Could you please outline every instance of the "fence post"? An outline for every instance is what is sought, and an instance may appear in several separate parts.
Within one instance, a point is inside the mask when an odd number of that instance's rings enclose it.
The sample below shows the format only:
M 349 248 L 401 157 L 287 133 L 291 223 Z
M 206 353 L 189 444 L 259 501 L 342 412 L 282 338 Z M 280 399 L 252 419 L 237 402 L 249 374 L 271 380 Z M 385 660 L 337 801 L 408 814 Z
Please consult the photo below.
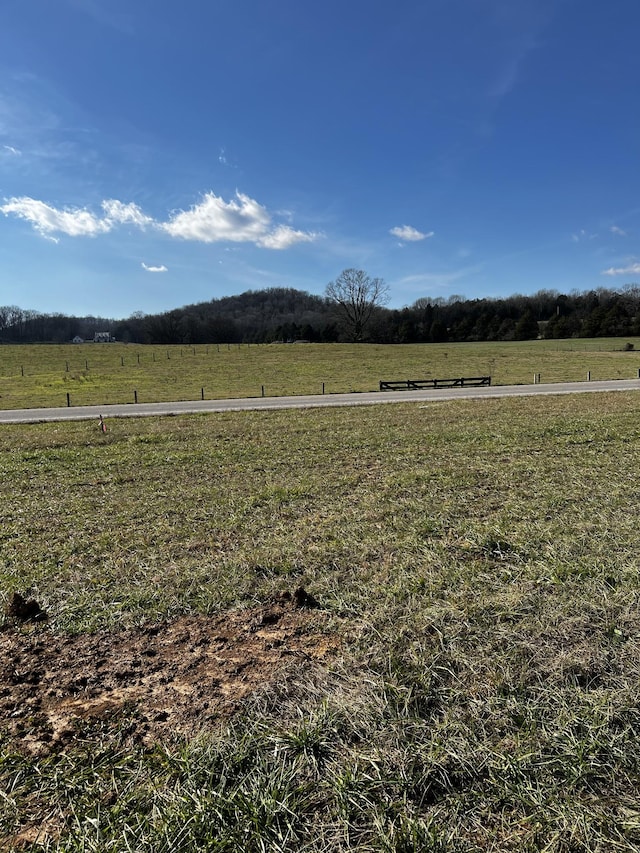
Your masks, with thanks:
M 590 381 L 591 379 L 591 371 L 588 371 L 587 374 L 587 381 Z
M 138 401 L 137 390 L 134 390 L 134 403 L 136 403 L 136 405 Z
M 325 392 L 325 384 L 323 381 L 322 386 L 322 393 L 324 396 Z
M 261 388 L 261 396 L 263 397 L 265 396 L 264 385 L 262 385 Z
M 204 387 L 202 387 L 201 390 L 201 400 L 205 401 L 204 400 L 205 398 L 204 391 Z
M 66 394 L 67 403 L 67 407 L 70 407 L 70 394 L 68 391 Z

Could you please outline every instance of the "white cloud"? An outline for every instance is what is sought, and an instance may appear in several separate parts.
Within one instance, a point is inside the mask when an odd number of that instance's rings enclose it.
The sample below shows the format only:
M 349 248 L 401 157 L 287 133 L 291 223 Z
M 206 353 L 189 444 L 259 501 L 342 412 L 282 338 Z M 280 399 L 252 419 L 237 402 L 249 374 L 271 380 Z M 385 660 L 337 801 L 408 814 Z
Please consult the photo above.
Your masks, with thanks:
M 640 274 L 640 262 L 635 262 L 623 267 L 616 268 L 612 267 L 601 272 L 602 275 L 614 276 L 621 275 L 635 275 Z
M 627 236 L 627 232 L 615 225 L 614 225 L 609 228 L 611 233 L 621 236 Z
M 237 192 L 235 199 L 228 202 L 210 192 L 205 194 L 201 202 L 184 211 L 174 212 L 166 222 L 160 222 L 145 214 L 138 205 L 111 199 L 102 202 L 103 216 L 97 216 L 86 208 L 56 208 L 44 202 L 28 197 L 17 197 L 6 199 L 0 210 L 6 216 L 12 215 L 30 222 L 36 231 L 51 240 L 56 233 L 72 236 L 95 236 L 106 233 L 121 225 L 132 225 L 142 230 L 150 226 L 176 238 L 206 243 L 223 242 L 239 243 L 248 242 L 262 248 L 273 249 L 286 249 L 298 243 L 314 241 L 318 235 L 312 232 L 297 230 L 287 225 L 274 223 L 266 208 L 246 195 Z
M 142 212 L 141 208 L 137 205 L 133 203 L 126 203 L 116 200 L 106 200 L 102 202 L 102 207 L 105 213 L 105 221 L 115 224 L 133 224 L 143 229 L 148 225 L 155 224 L 153 219 Z
M 117 200 L 106 200 L 102 202 L 103 217 L 97 216 L 86 208 L 69 208 L 59 209 L 40 201 L 27 197 L 9 198 L 0 208 L 0 212 L 6 215 L 12 214 L 31 223 L 38 232 L 44 236 L 60 233 L 73 237 L 82 236 L 95 236 L 111 231 L 115 226 L 129 223 L 141 228 L 154 224 L 154 220 L 144 214 L 138 206 L 132 203 L 126 204 Z
M 288 226 L 280 225 L 260 239 L 257 243 L 260 247 L 272 249 L 285 249 L 299 242 L 310 242 L 316 239 L 317 235 L 311 232 L 305 232 L 293 229 Z
M 435 236 L 433 231 L 426 233 L 421 232 L 409 225 L 403 225 L 401 226 L 397 226 L 391 229 L 389 233 L 404 241 L 415 242 L 423 240 Z
M 168 268 L 164 265 L 156 266 L 150 266 L 142 262 L 141 266 L 145 270 L 152 273 L 158 273 L 167 272 Z
M 6 216 L 12 214 L 31 223 L 37 232 L 47 237 L 56 233 L 62 233 L 72 236 L 94 236 L 108 232 L 111 228 L 111 224 L 108 220 L 100 219 L 86 209 L 69 208 L 61 210 L 29 197 L 9 198 L 0 208 L 0 212 Z
M 21 151 L 13 146 L 9 145 L 3 145 L 3 148 L 11 154 L 15 156 L 19 156 L 23 153 Z
M 228 202 L 210 192 L 205 194 L 202 201 L 188 210 L 175 213 L 167 222 L 159 226 L 173 237 L 207 243 L 226 241 L 231 242 L 250 242 L 264 248 L 278 249 L 287 248 L 298 242 L 309 242 L 317 236 L 309 232 L 296 231 L 286 226 L 273 226 L 271 218 L 265 207 L 246 195 L 236 191 L 236 199 Z
M 171 236 L 208 243 L 223 241 L 240 242 L 254 242 L 269 231 L 270 218 L 265 208 L 244 194 L 236 193 L 237 201 L 226 202 L 212 192 L 206 193 L 200 203 L 191 207 L 189 211 L 179 211 L 161 226 Z

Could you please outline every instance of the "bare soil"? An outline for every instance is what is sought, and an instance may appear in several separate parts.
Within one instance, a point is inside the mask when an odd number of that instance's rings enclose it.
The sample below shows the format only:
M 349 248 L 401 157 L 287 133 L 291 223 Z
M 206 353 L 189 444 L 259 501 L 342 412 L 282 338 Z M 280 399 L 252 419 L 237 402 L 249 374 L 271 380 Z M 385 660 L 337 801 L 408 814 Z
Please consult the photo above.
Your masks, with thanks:
M 252 692 L 286 673 L 287 667 L 311 665 L 313 661 L 321 661 L 337 650 L 338 639 L 325 631 L 326 615 L 313 607 L 318 603 L 302 589 L 293 594 L 285 593 L 267 605 L 258 608 L 228 612 L 210 617 L 190 616 L 137 630 L 62 637 L 44 625 L 23 619 L 9 619 L 0 633 L 0 730 L 16 749 L 38 755 L 67 750 L 97 727 L 126 726 L 126 735 L 136 742 L 152 744 L 178 735 L 191 736 L 230 716 Z

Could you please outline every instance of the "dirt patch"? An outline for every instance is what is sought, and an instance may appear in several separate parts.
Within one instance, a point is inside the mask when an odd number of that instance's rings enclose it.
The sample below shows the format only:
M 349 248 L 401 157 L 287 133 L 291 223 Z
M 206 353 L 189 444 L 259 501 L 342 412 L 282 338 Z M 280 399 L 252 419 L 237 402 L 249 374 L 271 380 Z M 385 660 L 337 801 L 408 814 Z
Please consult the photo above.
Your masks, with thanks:
M 7 606 L 5 611 L 8 616 L 18 621 L 43 621 L 47 619 L 47 614 L 34 599 L 27 600 L 17 592 L 15 592 Z
M 190 736 L 235 712 L 242 700 L 288 667 L 323 659 L 337 649 L 337 638 L 323 632 L 327 616 L 312 608 L 316 601 L 295 592 L 257 609 L 229 612 L 211 617 L 191 616 L 140 630 L 65 637 L 39 626 L 27 629 L 24 625 L 7 624 L 0 634 L 0 727 L 17 748 L 39 755 L 61 750 L 86 737 L 87 728 L 95 724 L 126 725 L 128 736 L 140 743 L 153 743 L 177 734 Z

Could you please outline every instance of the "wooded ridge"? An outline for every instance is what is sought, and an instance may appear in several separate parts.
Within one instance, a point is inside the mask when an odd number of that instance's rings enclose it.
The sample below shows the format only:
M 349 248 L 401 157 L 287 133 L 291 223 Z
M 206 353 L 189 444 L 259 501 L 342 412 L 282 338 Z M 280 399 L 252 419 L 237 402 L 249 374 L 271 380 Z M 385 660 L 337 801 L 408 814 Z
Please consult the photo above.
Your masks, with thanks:
M 63 343 L 78 338 L 93 340 L 96 333 L 107 331 L 118 341 L 149 344 L 264 343 L 279 341 L 343 342 L 350 339 L 349 329 L 344 326 L 334 304 L 328 298 L 289 288 L 269 288 L 185 306 L 156 314 L 136 313 L 126 319 L 69 316 L 59 313 L 45 314 L 12 306 L 0 306 L 0 343 L 46 342 Z M 504 298 L 468 299 L 455 295 L 447 299 L 423 297 L 402 310 L 376 306 L 363 340 L 376 343 L 461 342 L 525 340 L 538 338 L 613 337 L 640 335 L 640 285 L 630 284 L 619 290 L 601 289 L 563 294 L 553 290 L 541 290 L 529 296 L 517 294 Z

